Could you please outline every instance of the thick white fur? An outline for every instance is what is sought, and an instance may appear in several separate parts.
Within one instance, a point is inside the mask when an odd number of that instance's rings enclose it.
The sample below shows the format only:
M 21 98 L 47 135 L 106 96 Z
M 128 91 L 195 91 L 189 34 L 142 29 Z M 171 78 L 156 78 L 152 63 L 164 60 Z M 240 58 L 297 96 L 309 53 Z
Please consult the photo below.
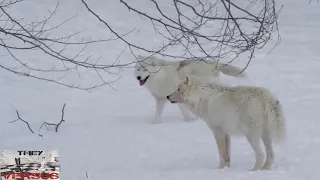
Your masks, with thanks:
M 285 120 L 283 114 L 282 107 L 277 98 L 273 96 L 269 90 L 261 87 L 243 86 L 230 87 L 222 84 L 217 81 L 216 83 L 208 83 L 193 79 L 186 78 L 186 81 L 181 83 L 176 91 L 167 97 L 169 101 L 185 104 L 193 113 L 203 119 L 213 132 L 217 145 L 219 153 L 220 161 L 219 167 L 222 168 L 226 166 L 230 166 L 230 135 L 245 135 L 255 154 L 256 162 L 251 171 L 262 169 L 269 169 L 274 161 L 274 152 L 272 146 L 272 141 L 279 142 L 285 140 L 286 129 L 285 128 Z M 260 145 L 260 139 L 262 139 L 266 150 L 266 160 L 264 164 L 264 154 Z
M 135 70 L 134 73 L 136 78 L 139 77 L 143 80 L 148 77 L 147 81 L 142 85 L 147 88 L 155 99 L 156 101 L 156 109 L 155 118 L 153 123 L 160 123 L 162 114 L 165 104 L 167 101 L 166 96 L 167 96 L 176 90 L 180 82 L 184 80 L 186 76 L 191 76 L 196 77 L 202 79 L 219 78 L 219 71 L 225 74 L 231 76 L 242 77 L 247 77 L 245 72 L 239 73 L 243 69 L 233 66 L 220 63 L 217 64 L 217 61 L 201 61 L 195 60 L 173 61 L 169 61 L 155 57 L 147 57 L 138 55 L 138 61 L 135 66 Z M 179 104 L 179 107 L 184 117 L 184 121 L 188 121 L 196 119 L 183 104 Z

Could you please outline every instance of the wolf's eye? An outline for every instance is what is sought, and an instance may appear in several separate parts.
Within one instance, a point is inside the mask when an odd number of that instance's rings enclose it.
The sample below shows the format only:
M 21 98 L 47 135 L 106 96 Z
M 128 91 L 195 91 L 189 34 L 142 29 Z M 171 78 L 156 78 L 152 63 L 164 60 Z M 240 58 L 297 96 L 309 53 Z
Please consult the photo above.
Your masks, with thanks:
M 180 91 L 180 88 L 178 88 L 178 91 Z

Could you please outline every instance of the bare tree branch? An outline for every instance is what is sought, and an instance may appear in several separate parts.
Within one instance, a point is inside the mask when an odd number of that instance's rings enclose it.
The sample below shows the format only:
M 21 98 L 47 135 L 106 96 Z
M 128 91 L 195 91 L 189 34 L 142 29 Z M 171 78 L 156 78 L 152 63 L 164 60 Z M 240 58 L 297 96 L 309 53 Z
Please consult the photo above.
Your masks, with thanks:
M 58 130 L 60 126 L 62 123 L 63 122 L 65 121 L 64 116 L 64 111 L 66 104 L 65 102 L 62 109 L 62 113 L 60 122 L 56 124 L 55 123 L 51 123 L 45 122 L 41 125 L 38 131 L 40 131 L 43 126 L 45 126 L 48 130 L 48 126 L 54 126 L 55 132 L 58 132 Z
M 64 112 L 66 104 L 65 102 L 64 104 L 61 111 L 62 112 L 60 121 L 57 123 L 51 123 L 45 122 L 40 126 L 41 127 L 37 130 L 40 131 L 44 125 L 49 131 L 48 125 L 49 126 L 53 126 L 56 133 L 57 131 L 58 133 L 58 130 L 60 126 L 63 123 L 61 122 L 65 122 L 64 115 L 65 112 Z M 17 116 L 17 119 L 9 122 L 9 123 L 18 122 L 16 121 L 21 121 L 26 124 L 28 128 L 33 134 L 35 133 L 28 122 L 21 118 L 21 117 L 18 110 L 17 110 L 11 105 L 15 111 Z M 39 134 L 38 135 L 42 137 L 44 136 L 40 134 Z
M 218 60 L 226 58 L 232 59 L 227 62 L 227 65 L 243 54 L 248 54 L 248 59 L 247 64 L 242 71 L 246 69 L 254 56 L 255 51 L 263 48 L 275 35 L 277 40 L 276 47 L 280 40 L 277 21 L 279 13 L 282 7 L 276 8 L 275 0 L 248 0 L 242 1 L 220 0 L 211 1 L 207 0 L 197 0 L 188 2 L 183 0 L 172 0 L 172 5 L 176 15 L 166 13 L 161 5 L 159 0 L 150 0 L 154 6 L 153 14 L 148 14 L 142 7 L 136 8 L 133 1 L 121 0 L 119 1 L 131 12 L 150 21 L 156 33 L 162 36 L 167 41 L 159 49 L 155 50 L 141 46 L 134 42 L 131 42 L 124 37 L 120 37 L 118 32 L 106 21 L 101 18 L 89 5 L 85 0 L 81 0 L 87 10 L 101 22 L 117 37 L 128 45 L 133 54 L 133 49 L 141 50 L 152 55 L 157 54 L 163 56 L 174 58 L 210 60 Z M 176 46 L 183 50 L 181 55 L 172 54 L 165 52 L 165 49 Z
M 23 120 L 20 116 L 19 112 L 15 109 L 17 117 L 17 119 L 9 122 L 10 123 L 16 122 L 17 121 L 21 121 L 26 124 L 29 130 L 33 133 L 34 133 L 34 132 L 27 121 Z
M 53 36 L 52 33 L 54 30 L 58 29 L 67 24 L 77 16 L 73 16 L 56 25 L 52 25 L 51 20 L 56 16 L 59 11 L 60 4 L 58 0 L 55 7 L 49 12 L 48 16 L 39 20 L 26 21 L 26 19 L 17 18 L 10 12 L 10 8 L 23 1 L 24 0 L 2 0 L 0 3 L 0 47 L 4 48 L 8 54 L 8 59 L 14 60 L 9 64 L 0 63 L 0 68 L 14 74 L 57 84 L 71 88 L 75 88 L 83 90 L 89 90 L 106 85 L 110 86 L 117 80 L 107 80 L 107 76 L 119 74 L 113 73 L 112 69 L 119 69 L 126 66 L 119 63 L 117 58 L 113 63 L 105 63 L 99 64 L 98 61 L 101 58 L 94 58 L 90 55 L 86 55 L 85 51 L 89 45 L 114 41 L 124 37 L 134 31 L 134 29 L 124 34 L 118 34 L 119 37 L 112 36 L 106 39 L 92 39 L 89 37 L 81 37 L 80 35 L 84 30 L 77 31 L 70 34 L 65 34 L 62 36 Z M 100 81 L 93 85 L 85 86 L 80 84 L 75 86 L 75 83 L 65 82 L 64 78 L 70 74 L 75 73 L 80 74 L 80 68 L 93 72 L 95 72 L 95 76 Z M 44 58 L 52 60 L 55 65 L 51 67 L 44 68 L 44 67 L 34 63 L 27 63 L 30 61 L 24 56 L 19 56 L 19 52 L 34 52 L 35 50 L 39 54 L 43 54 Z M 79 50 L 72 53 L 66 51 L 72 48 L 75 48 Z M 45 60 L 39 60 L 40 62 Z
M 105 20 L 90 6 L 89 1 L 81 0 L 81 2 L 90 14 L 103 24 L 110 32 L 112 36 L 106 39 L 92 39 L 88 37 L 81 37 L 82 30 L 60 36 L 54 36 L 52 32 L 67 24 L 78 16 L 72 16 L 53 26 L 51 21 L 58 14 L 60 5 L 59 0 L 45 18 L 28 21 L 24 18 L 17 18 L 10 9 L 24 0 L 0 0 L 0 48 L 4 49 L 13 64 L 0 63 L 0 68 L 16 75 L 23 76 L 64 86 L 88 91 L 106 85 L 110 86 L 119 79 L 121 70 L 137 62 L 134 61 L 121 63 L 120 58 L 123 52 L 119 52 L 119 56 L 112 63 L 101 62 L 101 55 L 95 58 L 86 52 L 87 48 L 93 44 L 117 41 L 123 42 L 137 60 L 136 49 L 152 55 L 159 55 L 170 58 L 189 59 L 226 61 L 225 65 L 231 63 L 243 55 L 247 56 L 247 63 L 240 73 L 248 67 L 257 50 L 264 48 L 270 41 L 277 40 L 274 48 L 280 43 L 280 37 L 278 29 L 278 17 L 282 7 L 276 6 L 275 0 L 246 0 L 242 1 L 226 0 L 196 0 L 192 1 L 180 0 L 172 0 L 172 12 L 170 13 L 161 5 L 162 1 L 158 0 L 149 0 L 154 13 L 148 13 L 143 7 L 137 6 L 129 0 L 120 0 L 119 3 L 128 9 L 132 14 L 147 20 L 153 28 L 156 34 L 163 38 L 158 48 L 144 47 L 126 37 L 136 29 L 133 29 L 125 33 L 120 33 Z M 65 79 L 74 73 L 81 82 L 81 75 L 83 70 L 89 71 L 99 81 L 92 85 L 84 85 L 80 82 L 69 82 Z M 18 53 L 31 52 L 35 51 L 47 59 L 38 61 L 40 62 L 50 59 L 55 64 L 50 67 L 45 67 L 36 63 L 32 63 L 24 56 Z M 179 49 L 173 53 L 166 51 L 173 48 Z M 74 48 L 78 50 L 71 53 L 67 51 Z M 113 81 L 106 77 L 117 76 Z

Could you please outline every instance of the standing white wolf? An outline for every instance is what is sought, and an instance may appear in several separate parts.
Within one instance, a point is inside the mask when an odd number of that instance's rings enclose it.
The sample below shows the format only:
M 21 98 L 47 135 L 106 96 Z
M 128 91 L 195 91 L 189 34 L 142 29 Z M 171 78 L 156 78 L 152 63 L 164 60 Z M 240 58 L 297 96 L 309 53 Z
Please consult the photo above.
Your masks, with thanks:
M 282 107 L 276 97 L 273 96 L 270 91 L 262 87 L 242 86 L 230 87 L 217 82 L 211 83 L 201 82 L 187 77 L 185 82 L 180 83 L 176 91 L 171 94 L 166 98 L 172 103 L 183 103 L 195 114 L 205 121 L 206 123 L 213 132 L 218 147 L 220 162 L 219 167 L 222 168 L 226 166 L 230 167 L 230 135 L 245 135 L 255 154 L 256 161 L 251 171 L 266 169 L 270 168 L 274 160 L 274 152 L 272 146 L 272 141 L 280 142 L 284 140 L 286 132 L 285 127 L 285 120 L 283 114 Z M 266 160 L 263 165 L 264 155 L 260 145 L 260 138 L 263 142 L 266 150 Z
M 167 102 L 166 96 L 170 94 L 175 91 L 179 84 L 187 75 L 197 77 L 202 79 L 219 78 L 219 71 L 225 74 L 230 76 L 241 77 L 247 77 L 245 72 L 239 73 L 243 69 L 227 64 L 223 64 L 216 61 L 182 60 L 184 61 L 169 61 L 161 59 L 154 57 L 147 57 L 139 55 L 138 57 L 138 61 L 135 66 L 135 70 L 134 72 L 135 76 L 139 82 L 140 86 L 144 86 L 149 90 L 156 101 L 156 109 L 155 118 L 153 123 L 161 123 L 161 118 L 165 103 Z M 191 121 L 197 118 L 189 112 L 187 108 L 182 104 L 178 104 L 181 111 L 185 121 Z

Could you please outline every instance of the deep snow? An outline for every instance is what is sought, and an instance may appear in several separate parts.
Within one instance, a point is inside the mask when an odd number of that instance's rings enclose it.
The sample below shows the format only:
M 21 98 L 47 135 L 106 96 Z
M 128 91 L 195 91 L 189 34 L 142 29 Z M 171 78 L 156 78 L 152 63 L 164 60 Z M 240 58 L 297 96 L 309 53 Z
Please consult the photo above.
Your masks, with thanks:
M 319 73 L 320 63 L 319 38 L 320 24 L 320 5 L 313 2 L 310 6 L 307 1 L 296 0 L 276 2 L 284 5 L 279 22 L 282 39 L 281 44 L 269 54 L 264 51 L 258 53 L 247 70 L 251 80 L 241 80 L 222 76 L 226 82 L 238 84 L 252 84 L 270 88 L 279 98 L 283 105 L 287 121 L 288 139 L 284 147 L 276 147 L 276 160 L 271 171 L 247 172 L 254 163 L 253 152 L 244 138 L 232 138 L 232 168 L 221 170 L 215 169 L 218 165 L 218 155 L 216 146 L 211 132 L 201 120 L 190 123 L 183 122 L 179 109 L 175 105 L 168 104 L 164 112 L 163 123 L 158 125 L 151 124 L 156 105 L 148 91 L 140 86 L 133 76 L 133 69 L 127 69 L 121 73 L 122 78 L 113 85 L 116 90 L 108 87 L 97 89 L 90 93 L 13 75 L 3 70 L 0 71 L 0 112 L 1 116 L 0 137 L 0 150 L 21 149 L 59 149 L 61 165 L 61 179 L 75 180 L 86 179 L 86 170 L 90 179 L 134 180 L 181 179 L 187 180 L 199 179 L 204 180 L 220 179 L 246 179 L 313 180 L 320 179 L 317 162 L 320 158 L 320 125 L 319 121 L 320 87 Z M 160 42 L 154 35 L 151 25 L 131 14 L 117 1 L 103 1 L 95 0 L 87 3 L 103 17 L 124 33 L 134 27 L 140 29 L 130 36 L 131 40 L 151 47 Z M 61 3 L 61 10 L 58 15 L 62 18 L 77 14 L 80 16 L 59 33 L 77 28 L 87 28 L 86 35 L 96 37 L 111 37 L 106 28 L 88 13 L 80 1 L 69 0 Z M 30 123 L 36 131 L 44 121 L 59 122 L 63 103 L 67 103 L 65 111 L 66 122 L 62 124 L 59 133 L 42 130 L 43 137 L 31 133 L 22 122 L 7 123 L 17 118 L 11 103 L 19 111 L 21 116 Z M 24 1 L 14 12 L 23 16 L 39 16 L 54 4 L 44 0 Z M 90 47 L 91 53 L 102 55 L 104 59 L 113 60 L 126 45 L 120 43 L 106 43 L 99 46 Z M 128 48 L 121 58 L 125 61 L 131 61 L 132 57 Z M 82 81 L 90 81 L 90 76 L 83 76 Z M 134 0 L 138 4 L 144 5 L 143 0 Z M 31 62 L 43 61 L 40 56 Z M 1 57 L 0 63 L 6 61 L 6 57 Z M 24 58 L 29 58 L 29 54 L 25 54 Z

